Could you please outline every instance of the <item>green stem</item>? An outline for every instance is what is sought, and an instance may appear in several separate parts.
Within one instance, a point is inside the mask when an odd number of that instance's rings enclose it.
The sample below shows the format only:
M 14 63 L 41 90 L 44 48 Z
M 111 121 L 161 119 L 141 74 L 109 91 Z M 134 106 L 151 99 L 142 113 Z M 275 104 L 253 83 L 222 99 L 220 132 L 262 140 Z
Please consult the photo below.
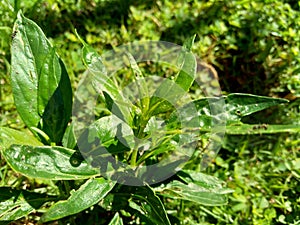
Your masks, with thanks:
M 131 156 L 131 161 L 130 165 L 134 167 L 136 166 L 137 157 L 138 151 L 138 149 L 134 149 Z
M 179 218 L 182 218 L 184 215 L 184 203 L 182 199 L 180 201 L 180 209 L 178 213 L 179 215 L 178 214 Z
M 69 181 L 65 181 L 67 180 L 63 181 L 65 189 L 66 195 L 69 197 L 71 189 L 69 183 Z
M 139 126 L 138 127 L 136 137 L 137 135 L 137 141 L 136 139 L 135 145 L 132 151 L 130 165 L 134 167 L 137 165 L 138 148 L 139 146 L 138 139 L 139 139 L 143 138 L 144 130 L 149 119 L 147 118 L 142 117 L 138 122 Z

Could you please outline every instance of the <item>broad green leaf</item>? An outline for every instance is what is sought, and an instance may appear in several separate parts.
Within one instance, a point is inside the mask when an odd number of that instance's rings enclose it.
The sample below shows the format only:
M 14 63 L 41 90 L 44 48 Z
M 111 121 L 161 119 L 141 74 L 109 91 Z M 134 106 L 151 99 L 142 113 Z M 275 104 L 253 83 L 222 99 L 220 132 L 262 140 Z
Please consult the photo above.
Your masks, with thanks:
M 77 190 L 71 193 L 71 196 L 66 200 L 59 201 L 50 207 L 46 213 L 42 215 L 40 222 L 46 222 L 55 220 L 71 215 L 78 213 L 96 204 L 108 194 L 114 186 L 115 182 L 107 180 L 101 177 L 99 178 L 91 179 L 87 181 Z
M 12 42 L 11 53 L 11 81 L 14 98 L 17 109 L 23 121 L 29 128 L 33 127 L 37 127 L 46 133 L 50 137 L 51 141 L 57 143 L 61 142 L 65 129 L 70 118 L 72 106 L 72 90 L 67 72 L 63 63 L 56 54 L 54 49 L 37 24 L 23 16 L 19 11 L 14 27 L 14 31 L 15 35 Z
M 178 180 L 174 180 L 166 185 L 162 185 L 155 190 L 162 195 L 169 198 L 186 200 L 195 202 L 199 204 L 210 206 L 222 205 L 227 203 L 227 198 L 226 194 L 232 192 L 232 190 L 223 187 L 220 181 L 215 178 L 201 173 L 197 173 L 194 171 L 186 171 L 178 173 L 179 176 L 184 182 Z
M 140 187 L 136 188 L 134 192 L 132 194 L 132 198 L 128 200 L 133 202 L 133 204 L 129 202 L 129 206 L 130 206 L 138 211 L 143 215 L 147 217 L 154 224 L 159 224 L 170 225 L 170 221 L 169 220 L 163 204 L 152 188 L 148 186 L 144 186 L 146 187 Z
M 95 176 L 99 174 L 99 170 L 93 168 L 88 164 L 84 160 L 79 167 L 73 167 L 69 161 L 74 151 L 63 147 L 57 147 L 43 146 L 41 147 L 13 145 L 8 148 L 2 152 L 3 155 L 9 165 L 17 172 L 29 177 L 45 179 L 57 180 L 80 179 L 84 179 L 89 178 Z
M 53 142 L 60 143 L 63 137 L 65 130 L 70 119 L 72 106 L 72 90 L 69 78 L 65 67 L 62 61 L 58 57 L 52 48 L 50 55 L 45 60 L 45 68 L 42 69 L 39 80 L 38 87 L 38 101 L 39 113 L 42 117 L 41 129 L 47 134 Z
M 110 221 L 109 225 L 123 225 L 123 221 L 118 212 L 114 215 L 114 216 L 112 220 Z
M 23 132 L 15 130 L 10 128 L 4 127 L 0 127 L 0 150 L 3 150 L 14 144 L 22 145 L 26 145 L 39 146 L 44 145 L 36 139 L 36 138 L 29 134 L 24 131 Z
M 21 218 L 24 217 L 38 209 L 46 202 L 51 200 L 51 197 L 44 194 L 40 194 L 23 190 L 18 190 L 8 187 L 0 187 L 0 224 L 8 224 Z

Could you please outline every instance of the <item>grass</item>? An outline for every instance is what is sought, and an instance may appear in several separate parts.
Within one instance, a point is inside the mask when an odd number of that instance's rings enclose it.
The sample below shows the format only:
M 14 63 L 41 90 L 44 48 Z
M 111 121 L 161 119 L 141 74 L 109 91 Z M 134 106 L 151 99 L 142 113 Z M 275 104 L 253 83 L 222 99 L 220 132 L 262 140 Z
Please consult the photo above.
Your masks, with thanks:
M 50 38 L 66 64 L 75 89 L 79 76 L 84 70 L 80 57 L 80 44 L 71 29 L 76 28 L 85 40 L 102 52 L 120 44 L 136 40 L 164 40 L 180 44 L 187 37 L 194 33 L 198 34 L 194 51 L 205 61 L 211 64 L 218 70 L 223 93 L 240 92 L 285 97 L 291 100 L 289 104 L 271 109 L 247 118 L 248 123 L 270 123 L 299 124 L 300 118 L 300 79 L 297 65 L 299 58 L 298 25 L 292 24 L 291 19 L 298 21 L 299 7 L 291 3 L 277 3 L 273 1 L 254 3 L 234 1 L 230 3 L 211 1 L 178 1 L 174 3 L 170 1 L 107 1 L 95 0 L 86 2 L 73 0 L 65 1 L 37 0 L 28 5 L 23 1 L 20 6 L 28 17 L 36 21 Z M 300 224 L 300 134 L 283 134 L 272 135 L 226 136 L 223 147 L 214 161 L 205 171 L 225 181 L 229 187 L 236 191 L 231 195 L 228 205 L 217 207 L 196 206 L 189 202 L 167 201 L 166 205 L 174 224 L 291 224 Z M 12 26 L 14 18 L 13 1 L 6 0 L 0 3 L 1 26 L 0 49 L 0 125 L 20 129 L 25 128 L 15 109 L 9 83 L 9 63 L 10 59 L 9 46 Z M 1 157 L 0 162 L 1 186 L 9 186 L 28 189 L 41 188 L 54 191 L 50 184 L 25 178 L 13 172 Z M 36 214 L 14 224 L 28 224 L 40 215 Z M 93 224 L 92 220 L 100 211 L 94 208 L 88 224 Z M 271 18 L 273 22 L 264 27 L 266 18 Z M 261 23 L 256 16 L 261 15 Z

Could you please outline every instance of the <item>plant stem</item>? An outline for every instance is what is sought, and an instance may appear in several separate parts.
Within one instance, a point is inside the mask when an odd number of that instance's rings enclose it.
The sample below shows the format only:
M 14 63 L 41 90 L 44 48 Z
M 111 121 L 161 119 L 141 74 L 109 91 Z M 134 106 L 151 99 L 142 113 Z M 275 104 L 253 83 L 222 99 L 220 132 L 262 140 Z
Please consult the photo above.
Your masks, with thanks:
M 131 161 L 130 165 L 134 167 L 136 166 L 137 157 L 138 151 L 138 149 L 133 149 L 133 151 L 131 157 Z
M 136 166 L 137 162 L 138 151 L 139 145 L 139 139 L 143 138 L 144 132 L 144 130 L 149 119 L 147 118 L 149 117 L 143 118 L 143 117 L 139 120 L 138 124 L 139 124 L 136 136 L 138 138 L 135 141 L 135 145 L 132 152 L 131 157 L 130 165 L 134 167 Z
M 180 208 L 178 214 L 179 218 L 182 218 L 184 213 L 184 203 L 182 199 L 180 201 Z

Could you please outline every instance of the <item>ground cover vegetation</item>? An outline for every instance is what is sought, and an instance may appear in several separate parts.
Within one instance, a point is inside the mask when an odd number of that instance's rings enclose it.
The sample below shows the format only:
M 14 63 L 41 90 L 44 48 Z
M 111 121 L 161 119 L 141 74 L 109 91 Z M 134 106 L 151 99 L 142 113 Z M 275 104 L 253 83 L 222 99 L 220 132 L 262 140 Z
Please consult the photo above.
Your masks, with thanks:
M 299 190 L 300 170 L 299 135 L 300 111 L 299 101 L 300 91 L 299 47 L 300 28 L 299 3 L 292 1 L 174 1 L 108 1 L 100 0 L 82 1 L 70 0 L 20 1 L 5 0 L 0 2 L 0 125 L 1 165 L 0 224 L 27 224 L 40 222 L 53 224 L 300 224 Z M 185 166 L 182 172 L 162 183 L 138 188 L 117 184 L 97 175 L 99 171 L 85 163 L 79 155 L 68 124 L 73 96 L 86 69 L 98 69 L 97 65 L 91 63 L 89 54 L 96 58 L 122 44 L 142 40 L 163 40 L 185 46 L 183 67 L 194 63 L 188 56 L 192 51 L 204 62 L 213 66 L 217 71 L 228 112 L 228 128 L 219 153 L 202 174 L 199 167 L 201 156 L 192 158 Z M 52 82 L 39 82 L 38 85 L 50 88 L 48 93 L 39 91 L 30 92 L 30 85 L 34 88 L 37 84 L 30 82 L 30 76 L 22 66 L 31 64 L 20 50 L 27 34 L 35 40 L 26 42 L 33 49 L 31 57 L 39 59 L 40 49 L 33 44 L 38 40 L 47 42 L 47 63 L 60 71 L 59 77 L 54 77 L 52 72 L 37 74 L 50 79 L 64 80 L 59 86 Z M 171 71 L 162 66 L 158 68 L 151 65 L 139 64 L 128 54 L 128 69 L 120 72 L 121 79 L 115 81 L 120 85 L 124 85 L 142 74 L 160 73 L 167 77 L 174 71 L 177 78 L 186 75 L 183 70 Z M 173 143 L 165 141 L 153 156 L 144 155 L 138 159 L 132 151 L 117 152 L 115 156 L 133 166 L 153 163 L 168 154 L 162 149 L 171 149 Z M 96 130 L 107 130 L 106 145 L 117 144 L 112 131 L 101 124 L 109 119 L 111 108 L 107 107 L 114 98 L 114 89 L 108 89 L 107 95 L 112 98 L 104 98 L 95 112 L 101 123 L 95 124 Z M 193 83 L 179 83 L 184 89 L 188 89 L 200 108 L 208 107 L 208 103 Z M 147 119 L 142 120 L 136 119 L 131 124 L 135 135 L 143 139 L 146 132 L 138 132 L 138 127 L 146 127 Z M 43 161 L 37 151 L 48 161 L 47 167 L 30 169 L 25 162 Z M 28 82 L 23 88 L 31 93 L 25 98 L 19 95 L 16 87 L 23 82 Z M 56 98 L 50 100 L 49 93 L 58 89 L 63 93 L 64 99 L 58 93 Z M 51 102 L 67 110 L 64 114 L 51 108 Z M 48 111 L 52 116 L 44 117 L 42 125 L 38 116 Z M 28 103 L 36 105 L 38 112 L 28 111 Z M 164 111 L 155 113 L 170 115 L 173 109 L 166 107 Z M 241 111 L 250 103 L 256 102 L 256 107 Z M 60 174 L 56 174 L 61 165 L 68 168 Z M 207 136 L 200 134 L 201 143 L 205 143 Z M 243 128 L 239 129 L 231 124 L 239 124 Z M 178 128 L 170 122 L 170 129 Z M 40 99 L 36 103 L 31 99 Z

